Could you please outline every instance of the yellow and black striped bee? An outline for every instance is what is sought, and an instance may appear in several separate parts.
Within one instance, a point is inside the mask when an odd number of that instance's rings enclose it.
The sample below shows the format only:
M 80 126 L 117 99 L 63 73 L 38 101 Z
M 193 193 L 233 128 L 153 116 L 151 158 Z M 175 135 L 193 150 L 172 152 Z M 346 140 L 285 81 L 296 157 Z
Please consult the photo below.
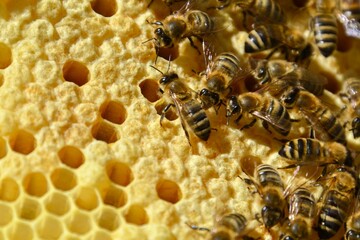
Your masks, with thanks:
M 263 59 L 259 60 L 250 59 L 251 71 L 253 76 L 260 86 L 263 86 L 271 95 L 276 97 L 283 93 L 286 90 L 290 88 L 297 88 L 304 89 L 312 93 L 317 96 L 319 96 L 323 94 L 325 84 L 327 83 L 327 79 L 323 76 L 300 66 L 295 63 L 282 60 L 267 60 Z
M 318 215 L 317 232 L 320 239 L 328 239 L 333 237 L 340 229 L 344 224 L 348 216 L 350 208 L 353 202 L 355 197 L 355 193 L 357 185 L 357 178 L 355 172 L 350 168 L 343 167 L 339 167 L 329 176 L 325 176 L 324 190 L 319 202 L 318 207 L 319 211 Z
M 305 240 L 310 239 L 313 224 L 316 214 L 316 202 L 314 197 L 312 193 L 306 188 L 300 187 L 291 194 L 289 198 L 289 212 L 288 219 L 282 227 L 280 238 L 282 240 Z
M 284 216 L 284 210 L 286 205 L 286 201 L 284 197 L 284 185 L 280 176 L 276 169 L 270 165 L 266 164 L 261 164 L 256 167 L 255 172 L 255 178 L 246 179 L 248 184 L 253 184 L 256 188 L 261 198 L 261 205 L 263 206 L 261 210 L 261 216 L 264 224 L 266 228 L 270 228 L 274 226 L 282 220 Z
M 301 34 L 291 29 L 284 25 L 278 24 L 268 24 L 264 25 L 260 25 L 256 26 L 253 30 L 249 32 L 247 39 L 246 38 L 244 49 L 246 53 L 255 53 L 265 51 L 271 49 L 281 49 L 285 53 L 285 57 L 287 61 L 294 62 L 299 62 L 299 63 L 307 61 L 311 57 L 313 50 L 311 44 L 304 39 Z M 268 59 L 274 51 L 267 57 Z
M 196 136 L 202 140 L 207 141 L 210 135 L 211 130 L 210 123 L 205 111 L 201 106 L 201 103 L 195 99 L 194 95 L 196 94 L 194 90 L 190 89 L 184 82 L 180 80 L 177 74 L 172 72 L 165 74 L 161 72 L 163 76 L 162 77 L 159 82 L 160 84 L 160 90 L 166 97 L 170 98 L 169 103 L 162 111 L 162 114 L 160 120 L 160 125 L 166 113 L 171 107 L 176 107 L 177 113 L 181 120 L 181 124 L 184 130 L 186 136 L 190 144 L 188 131 L 188 127 Z M 153 67 L 155 69 L 160 72 L 161 71 Z
M 338 7 L 336 5 L 336 0 L 316 0 L 316 14 L 313 18 L 312 21 L 314 32 L 315 41 L 322 55 L 326 57 L 330 56 L 337 47 L 338 37 L 337 38 L 338 30 L 337 21 L 335 11 Z
M 206 72 L 206 88 L 202 89 L 199 95 L 202 102 L 204 108 L 207 109 L 213 106 L 220 104 L 222 99 L 224 99 L 231 91 L 231 84 L 239 74 L 241 70 L 240 63 L 239 59 L 233 54 L 229 52 L 225 52 L 216 56 L 214 60 L 210 62 Z
M 344 94 L 350 101 L 353 111 L 353 113 L 355 116 L 352 121 L 352 130 L 354 138 L 356 138 L 360 137 L 360 79 L 356 78 L 350 78 L 345 81 L 345 87 L 346 93 Z
M 306 119 L 311 125 L 312 129 L 317 133 L 317 138 L 324 141 L 336 141 L 345 145 L 347 142 L 344 127 L 337 118 L 315 95 L 311 93 L 297 88 L 293 88 L 286 92 L 281 98 L 282 103 L 288 108 L 296 108 L 303 114 Z
M 218 221 L 212 229 L 210 229 L 193 225 L 189 225 L 192 229 L 197 230 L 207 231 L 211 233 L 211 235 L 210 239 L 213 240 L 221 240 L 244 239 L 248 240 L 253 239 L 245 235 L 252 229 L 248 229 L 248 222 L 246 218 L 242 214 L 236 213 L 232 213 L 224 216 Z
M 236 122 L 240 121 L 243 113 L 248 113 L 264 121 L 261 121 L 265 129 L 269 131 L 268 126 L 269 125 L 277 132 L 286 137 L 289 133 L 292 125 L 291 121 L 290 116 L 287 110 L 277 99 L 267 96 L 265 96 L 257 92 L 247 92 L 249 93 L 244 93 L 237 96 L 230 96 L 227 103 L 226 117 L 229 118 L 234 115 L 238 116 L 237 117 Z M 256 121 L 256 118 L 251 122 L 240 129 L 242 130 L 248 128 L 254 125 Z
M 278 154 L 283 157 L 290 161 L 295 161 L 295 163 L 286 167 L 287 168 L 291 168 L 296 166 L 313 165 L 325 166 L 329 164 L 337 164 L 349 166 L 353 166 L 353 159 L 349 150 L 343 145 L 337 142 L 325 142 L 321 141 L 311 138 L 299 138 L 288 141 L 284 144 L 279 151 Z

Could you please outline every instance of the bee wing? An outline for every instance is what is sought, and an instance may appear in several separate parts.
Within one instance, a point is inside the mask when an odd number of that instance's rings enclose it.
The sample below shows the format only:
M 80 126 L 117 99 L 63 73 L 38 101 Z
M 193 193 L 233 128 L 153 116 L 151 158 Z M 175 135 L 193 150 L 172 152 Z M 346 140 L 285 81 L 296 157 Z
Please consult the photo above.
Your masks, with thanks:
M 360 23 L 354 19 L 350 19 L 345 15 L 341 13 L 338 13 L 338 18 L 343 25 L 345 29 L 345 33 L 349 36 L 351 37 L 360 38 Z
M 182 15 L 186 12 L 192 9 L 194 6 L 196 0 L 188 0 L 180 9 L 174 12 L 173 11 L 173 15 Z
M 290 130 L 283 126 L 283 124 L 279 124 L 277 120 L 275 118 L 264 111 L 252 111 L 251 114 L 265 121 L 271 125 L 275 128 L 281 131 L 282 132 L 287 132 Z

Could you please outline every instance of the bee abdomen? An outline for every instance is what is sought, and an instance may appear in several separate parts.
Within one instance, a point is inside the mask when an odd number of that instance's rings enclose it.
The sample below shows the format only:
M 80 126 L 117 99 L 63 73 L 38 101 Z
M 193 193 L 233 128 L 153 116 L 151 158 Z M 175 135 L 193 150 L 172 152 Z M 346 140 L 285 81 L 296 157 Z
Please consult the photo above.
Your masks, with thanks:
M 249 33 L 248 37 L 245 42 L 245 52 L 248 53 L 252 53 L 266 50 L 278 46 L 281 42 L 277 39 L 281 39 L 284 37 L 281 37 L 283 33 L 278 29 L 277 25 L 263 25 L 254 29 Z M 275 39 L 273 36 L 277 36 L 279 38 Z
M 255 6 L 252 8 L 257 9 L 259 9 L 256 11 L 263 13 L 269 20 L 270 18 L 272 22 L 277 23 L 283 23 L 285 20 L 285 15 L 280 5 L 272 0 L 257 0 Z M 263 17 L 265 16 L 261 16 L 259 17 Z
M 267 110 L 267 115 L 273 117 L 275 122 L 276 122 L 276 125 L 272 124 L 273 127 L 276 131 L 285 136 L 289 134 L 291 127 L 290 115 L 289 115 L 287 110 L 286 109 L 279 101 L 272 99 L 269 106 Z M 281 128 L 276 126 L 277 125 L 282 127 Z
M 247 220 L 246 219 L 243 215 L 235 213 L 234 214 L 230 214 L 223 217 L 221 221 L 220 220 L 219 225 L 224 226 L 228 228 L 237 233 L 241 233 L 245 228 Z
M 301 161 L 310 161 L 316 158 L 324 156 L 325 154 L 321 145 L 319 141 L 313 139 L 307 138 L 298 138 L 300 139 L 295 139 L 288 142 L 280 149 L 279 154 L 281 156 L 292 160 Z
M 269 184 L 281 187 L 282 188 L 283 188 L 283 184 L 279 174 L 272 166 L 266 164 L 262 164 L 257 167 L 257 173 L 259 182 L 263 187 L 269 185 Z
M 314 30 L 315 40 L 318 47 L 322 55 L 326 57 L 330 56 L 335 49 L 336 49 L 337 41 L 337 24 L 335 16 L 332 14 L 319 14 L 314 17 Z
M 213 21 L 207 13 L 201 11 L 195 10 L 188 12 L 187 18 L 192 27 L 192 34 L 197 35 L 203 35 L 211 32 L 214 28 L 214 23 Z
M 332 140 L 336 141 L 345 145 L 346 145 L 346 140 L 345 131 L 342 125 L 341 124 L 333 114 L 327 109 L 325 109 L 321 114 L 319 117 L 321 123 L 325 130 L 328 134 Z
M 193 99 L 185 103 L 183 108 L 182 110 L 184 115 L 183 115 L 190 128 L 193 130 L 196 136 L 205 141 L 209 139 L 211 129 L 210 127 L 210 123 L 205 111 L 202 108 L 200 103 Z

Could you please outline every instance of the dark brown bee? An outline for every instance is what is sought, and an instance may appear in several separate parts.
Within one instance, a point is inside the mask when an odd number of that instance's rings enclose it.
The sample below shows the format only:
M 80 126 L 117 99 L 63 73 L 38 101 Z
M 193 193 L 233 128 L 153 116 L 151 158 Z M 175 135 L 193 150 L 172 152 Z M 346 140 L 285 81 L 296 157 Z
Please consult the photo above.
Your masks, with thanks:
M 297 166 L 308 165 L 320 165 L 325 166 L 329 164 L 339 164 L 343 165 L 352 166 L 353 160 L 351 153 L 345 146 L 339 143 L 335 142 L 325 142 L 310 138 L 297 138 L 299 139 L 294 139 L 285 143 L 279 151 L 279 155 L 286 158 L 290 161 L 295 161 L 295 163 L 286 167 L 288 168 Z
M 338 36 L 337 38 L 338 29 L 337 22 L 335 14 L 336 7 L 335 2 L 337 1 L 331 0 L 316 0 L 316 15 L 312 18 L 314 31 L 315 41 L 322 55 L 326 57 L 330 56 L 337 46 Z
M 310 239 L 313 223 L 316 213 L 316 202 L 314 197 L 312 193 L 307 189 L 302 187 L 297 189 L 290 195 L 289 200 L 289 212 L 288 221 L 283 226 L 281 233 L 280 239 L 283 240 L 296 240 L 294 239 L 303 240 Z
M 161 92 L 165 94 L 166 97 L 170 98 L 170 103 L 162 110 L 162 114 L 160 119 L 160 123 L 161 123 L 167 111 L 172 107 L 176 107 L 177 113 L 181 120 L 181 123 L 187 138 L 190 144 L 189 136 L 187 129 L 190 128 L 195 135 L 202 140 L 206 141 L 209 137 L 211 132 L 210 123 L 205 111 L 201 106 L 201 103 L 194 98 L 195 92 L 187 86 L 184 82 L 180 80 L 177 74 L 172 72 L 173 73 L 163 74 L 163 75 L 159 82 L 160 84 Z
M 262 120 L 264 128 L 268 130 L 268 124 L 277 132 L 284 136 L 288 135 L 290 131 L 291 127 L 291 120 L 287 110 L 277 99 L 267 96 L 261 94 L 256 92 L 250 92 L 248 93 L 244 93 L 237 96 L 233 96 L 229 97 L 227 105 L 227 110 L 226 115 L 228 118 L 234 115 L 238 116 L 236 120 L 238 122 L 241 118 L 243 113 L 248 113 Z M 255 123 L 256 119 L 255 119 L 250 123 L 240 129 L 250 128 Z
M 229 52 L 219 54 L 214 60 L 209 63 L 208 69 L 206 73 L 206 88 L 202 89 L 199 94 L 204 108 L 207 109 L 220 103 L 222 99 L 226 97 L 231 91 L 230 86 L 234 79 L 238 76 L 240 71 L 241 71 L 239 59 L 233 54 Z
M 356 138 L 360 137 L 360 79 L 356 78 L 348 78 L 345 83 L 345 87 L 346 93 L 344 94 L 350 101 L 353 111 L 353 115 L 356 115 L 355 116 L 352 121 L 352 130 L 354 138 Z
M 326 183 L 324 185 L 325 189 L 320 199 L 318 209 L 319 209 L 317 229 L 318 234 L 321 239 L 328 239 L 333 237 L 340 229 L 345 222 L 349 213 L 350 207 L 351 206 L 355 196 L 355 192 L 357 184 L 357 178 L 353 170 L 345 167 L 339 167 L 329 176 L 325 176 Z
M 283 95 L 281 99 L 282 103 L 288 108 L 296 107 L 305 117 L 307 121 L 311 124 L 311 126 L 317 133 L 317 138 L 324 141 L 336 141 L 345 145 L 346 145 L 346 138 L 345 131 L 343 126 L 330 110 L 325 106 L 321 102 L 315 95 L 309 92 L 301 90 L 297 88 L 293 88 Z

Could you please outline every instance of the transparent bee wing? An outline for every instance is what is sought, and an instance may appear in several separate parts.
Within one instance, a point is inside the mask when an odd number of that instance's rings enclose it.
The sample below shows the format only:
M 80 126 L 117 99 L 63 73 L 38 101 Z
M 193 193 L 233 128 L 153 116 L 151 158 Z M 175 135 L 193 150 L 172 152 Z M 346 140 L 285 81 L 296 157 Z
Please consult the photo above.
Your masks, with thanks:
M 349 36 L 351 37 L 360 38 L 360 23 L 354 19 L 350 19 L 345 15 L 341 13 L 338 13 L 338 18 L 343 25 L 345 29 L 345 33 Z
M 277 119 L 273 116 L 270 115 L 264 111 L 252 111 L 251 114 L 265 121 L 271 125 L 274 129 L 281 133 L 282 132 L 289 132 L 290 129 L 286 127 L 285 128 L 285 124 L 279 124 L 278 119 Z M 289 118 L 289 122 L 290 124 L 290 120 Z

